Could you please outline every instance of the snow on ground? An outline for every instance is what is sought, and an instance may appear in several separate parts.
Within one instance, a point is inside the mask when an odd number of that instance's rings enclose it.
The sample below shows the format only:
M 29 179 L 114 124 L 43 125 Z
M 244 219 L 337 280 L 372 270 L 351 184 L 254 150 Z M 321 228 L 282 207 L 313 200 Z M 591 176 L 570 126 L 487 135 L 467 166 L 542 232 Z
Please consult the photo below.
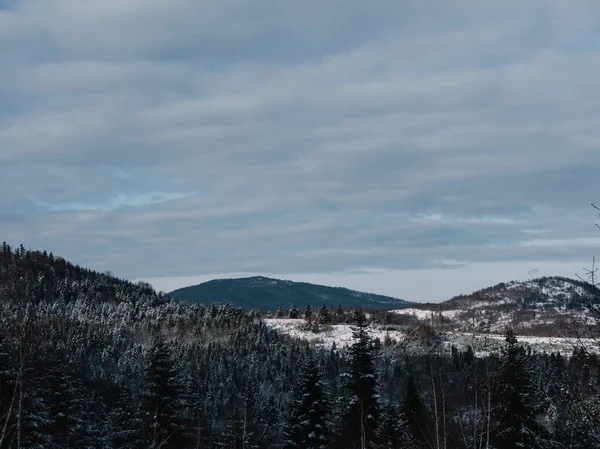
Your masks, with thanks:
M 575 347 L 585 347 L 589 352 L 594 353 L 600 352 L 600 348 L 597 341 L 592 339 L 582 339 L 563 337 L 544 337 L 522 336 L 517 335 L 518 342 L 523 344 L 538 352 L 559 352 L 566 356 L 571 355 Z M 476 352 L 476 356 L 482 357 L 491 352 L 498 352 L 505 343 L 505 336 L 497 334 L 486 334 L 451 332 L 444 334 L 446 338 L 445 344 L 449 347 L 453 344 L 461 349 L 471 346 Z
M 292 337 L 306 340 L 311 343 L 329 349 L 335 343 L 336 348 L 344 348 L 354 343 L 351 326 L 346 324 L 328 325 L 320 325 L 320 330 L 317 334 L 306 328 L 306 321 L 303 319 L 294 319 L 285 318 L 281 319 L 264 319 L 266 326 Z M 404 333 L 397 331 L 387 331 L 377 327 L 369 326 L 368 331 L 370 336 L 383 342 L 387 335 L 393 340 L 399 341 L 405 338 Z
M 443 318 L 453 320 L 457 318 L 457 315 L 465 313 L 465 310 L 455 309 L 451 310 L 437 311 L 420 309 L 412 308 L 407 308 L 403 309 L 399 309 L 391 310 L 388 312 L 402 315 L 406 315 L 411 316 L 419 320 L 429 320 L 433 317 L 435 319 L 439 319 L 441 315 Z
M 392 313 L 404 315 L 409 315 L 414 317 L 420 320 L 423 320 L 431 318 L 432 314 L 436 313 L 429 310 L 425 310 L 412 308 L 406 308 L 404 309 L 391 310 L 388 312 Z
M 335 347 L 341 349 L 354 343 L 351 326 L 346 324 L 330 325 L 321 325 L 318 334 L 306 328 L 306 321 L 302 319 L 265 319 L 264 321 L 267 326 L 291 337 L 305 340 L 312 344 L 329 350 L 335 342 Z M 463 350 L 470 346 L 474 349 L 476 356 L 483 357 L 488 354 L 498 352 L 504 344 L 505 335 L 497 334 L 488 334 L 465 332 L 443 332 L 442 336 L 443 344 L 447 351 L 453 345 Z M 597 342 L 591 339 L 582 339 L 559 337 L 545 337 L 517 336 L 518 341 L 538 352 L 558 352 L 567 356 L 573 352 L 573 347 L 584 346 L 591 352 L 600 352 L 600 348 Z M 388 335 L 390 339 L 400 342 L 405 341 L 405 333 L 398 330 L 387 330 L 373 325 L 368 328 L 369 335 L 383 342 Z
M 512 328 L 516 330 L 530 328 L 537 326 L 546 326 L 545 332 L 550 332 L 554 329 L 564 330 L 574 323 L 586 324 L 593 324 L 595 320 L 584 310 L 567 310 L 563 308 L 554 307 L 527 309 L 516 309 L 504 310 L 497 308 L 495 302 L 492 306 L 484 302 L 479 302 L 476 307 L 471 306 L 467 308 L 446 310 L 442 311 L 411 308 L 391 310 L 390 312 L 399 315 L 410 317 L 425 324 L 440 326 L 445 330 L 452 330 L 462 332 L 476 330 L 484 327 L 495 333 L 503 334 L 506 328 Z

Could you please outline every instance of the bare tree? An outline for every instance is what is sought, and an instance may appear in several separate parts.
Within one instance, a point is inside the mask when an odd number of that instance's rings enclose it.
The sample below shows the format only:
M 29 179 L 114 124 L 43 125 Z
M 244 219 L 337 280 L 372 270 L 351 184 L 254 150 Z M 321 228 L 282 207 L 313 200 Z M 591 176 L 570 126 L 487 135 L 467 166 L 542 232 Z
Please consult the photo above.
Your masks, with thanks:
M 577 274 L 576 276 L 587 285 L 590 294 L 586 306 L 586 312 L 583 317 L 572 316 L 572 332 L 577 340 L 576 347 L 588 353 L 591 345 L 600 351 L 600 281 L 598 277 L 598 268 L 593 257 L 591 268 L 584 268 L 584 276 Z M 590 205 L 600 213 L 600 208 L 593 203 Z M 596 222 L 595 226 L 600 230 L 600 225 Z

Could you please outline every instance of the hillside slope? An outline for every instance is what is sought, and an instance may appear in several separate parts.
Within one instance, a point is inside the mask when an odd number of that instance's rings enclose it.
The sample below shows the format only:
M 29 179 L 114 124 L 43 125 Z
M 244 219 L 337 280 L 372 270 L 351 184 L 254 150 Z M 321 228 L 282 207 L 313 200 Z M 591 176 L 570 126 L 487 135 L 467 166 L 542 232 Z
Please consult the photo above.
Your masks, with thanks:
M 565 335 L 574 320 L 580 321 L 588 315 L 587 306 L 599 297 L 598 292 L 590 285 L 582 281 L 561 277 L 543 277 L 533 280 L 502 283 L 480 290 L 468 295 L 460 295 L 439 304 L 428 304 L 394 311 L 416 322 L 426 322 L 452 331 L 472 331 L 476 330 L 502 333 L 507 328 L 512 328 L 524 335 Z
M 386 296 L 355 291 L 339 287 L 331 287 L 292 281 L 260 277 L 255 277 L 232 279 L 217 279 L 197 285 L 183 288 L 171 292 L 170 296 L 174 298 L 208 304 L 216 302 L 230 302 L 247 310 L 256 309 L 265 311 L 269 310 L 273 311 L 280 307 L 288 310 L 294 303 L 299 307 L 310 303 L 313 307 L 322 305 L 331 306 L 384 308 L 401 308 L 413 304 L 404 300 Z

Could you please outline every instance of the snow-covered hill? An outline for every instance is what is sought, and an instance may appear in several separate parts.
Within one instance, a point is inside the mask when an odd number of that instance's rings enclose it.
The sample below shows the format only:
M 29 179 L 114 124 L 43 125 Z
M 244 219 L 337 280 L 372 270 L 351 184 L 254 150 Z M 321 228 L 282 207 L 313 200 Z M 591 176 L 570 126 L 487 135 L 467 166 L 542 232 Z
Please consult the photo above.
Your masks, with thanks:
M 458 332 L 487 331 L 494 333 L 503 333 L 508 327 L 523 335 L 560 336 L 566 335 L 576 322 L 581 323 L 589 320 L 588 305 L 598 300 L 598 290 L 583 282 L 562 277 L 544 277 L 523 282 L 516 281 L 500 284 L 466 295 L 461 295 L 439 304 L 430 304 L 409 308 L 400 309 L 393 312 L 406 318 L 407 324 L 425 323 L 445 330 Z

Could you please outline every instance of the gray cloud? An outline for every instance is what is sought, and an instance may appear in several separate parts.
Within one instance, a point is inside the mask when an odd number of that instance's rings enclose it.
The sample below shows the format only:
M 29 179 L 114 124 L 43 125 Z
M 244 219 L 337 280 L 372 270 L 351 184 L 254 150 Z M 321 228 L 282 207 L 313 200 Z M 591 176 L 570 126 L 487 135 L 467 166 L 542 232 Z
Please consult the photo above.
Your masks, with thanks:
M 131 278 L 234 272 L 302 273 L 374 269 L 436 269 L 483 263 L 587 260 L 600 246 L 594 235 L 593 189 L 599 171 L 600 39 L 593 19 L 600 11 L 598 3 L 549 1 L 487 3 L 464 1 L 423 6 L 422 2 L 374 3 L 352 2 L 226 2 L 110 0 L 91 5 L 72 0 L 22 1 L 0 11 L 0 58 L 0 173 L 2 238 L 12 243 L 51 250 L 93 267 Z

